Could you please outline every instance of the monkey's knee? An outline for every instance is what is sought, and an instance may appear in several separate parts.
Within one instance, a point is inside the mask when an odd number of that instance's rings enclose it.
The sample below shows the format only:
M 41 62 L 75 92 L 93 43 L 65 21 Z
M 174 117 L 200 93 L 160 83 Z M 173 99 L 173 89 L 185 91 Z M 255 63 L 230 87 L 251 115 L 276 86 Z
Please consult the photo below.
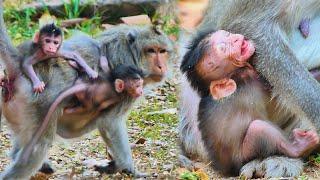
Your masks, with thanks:
M 245 138 L 245 139 L 249 139 L 256 138 L 262 135 L 261 134 L 262 132 L 263 134 L 270 125 L 266 122 L 261 120 L 253 120 L 249 125 Z M 249 142 L 251 142 L 250 140 Z

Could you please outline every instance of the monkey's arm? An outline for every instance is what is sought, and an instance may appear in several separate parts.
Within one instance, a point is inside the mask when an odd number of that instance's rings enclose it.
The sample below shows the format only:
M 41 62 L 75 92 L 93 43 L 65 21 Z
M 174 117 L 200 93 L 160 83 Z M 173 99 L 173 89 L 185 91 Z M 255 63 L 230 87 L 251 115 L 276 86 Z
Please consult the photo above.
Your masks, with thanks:
M 34 90 L 37 92 L 42 92 L 44 89 L 44 82 L 41 82 L 39 78 L 37 76 L 34 70 L 33 65 L 34 64 L 38 62 L 34 55 L 31 56 L 23 60 L 23 68 L 27 76 L 31 79 L 33 86 Z
M 64 50 L 60 50 L 59 52 L 59 56 L 62 57 L 69 59 L 71 59 L 77 62 L 77 64 L 81 66 L 86 72 L 89 76 L 91 78 L 96 78 L 98 77 L 98 73 L 92 69 L 78 53 L 70 51 Z
M 116 103 L 118 100 L 115 98 L 110 99 L 106 100 L 101 103 L 100 104 L 98 108 L 98 111 L 101 111 Z
M 255 66 L 258 72 L 262 74 L 269 82 L 273 88 L 273 95 L 279 98 L 281 105 L 293 112 L 297 112 L 302 111 L 315 123 L 318 129 L 320 129 L 320 86 L 303 65 L 298 60 L 291 49 L 283 38 L 281 29 L 276 27 L 278 26 L 274 24 L 272 25 L 267 25 L 271 28 L 260 28 L 264 30 L 258 33 L 264 37 L 262 38 L 257 36 L 255 40 L 256 44 L 256 51 Z

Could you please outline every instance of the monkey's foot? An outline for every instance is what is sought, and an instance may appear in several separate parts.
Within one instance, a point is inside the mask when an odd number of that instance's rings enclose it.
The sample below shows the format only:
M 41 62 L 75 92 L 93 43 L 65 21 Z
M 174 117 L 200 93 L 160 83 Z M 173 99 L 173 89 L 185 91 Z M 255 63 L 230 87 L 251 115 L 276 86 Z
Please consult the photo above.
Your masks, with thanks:
M 97 72 L 93 70 L 88 70 L 86 71 L 89 77 L 93 79 L 96 79 L 98 76 L 98 72 Z
M 299 28 L 300 32 L 304 38 L 307 38 L 309 36 L 310 28 L 310 19 L 308 18 L 306 19 L 302 19 L 299 25 Z
M 45 174 L 53 174 L 54 173 L 54 169 L 52 168 L 50 164 L 46 163 L 43 163 L 42 167 L 39 169 L 39 172 L 41 172 Z
M 102 174 L 104 173 L 109 174 L 113 174 L 118 172 L 118 170 L 117 170 L 115 161 L 112 161 L 108 163 L 109 164 L 105 166 L 101 166 L 95 165 L 94 167 L 95 171 L 97 171 Z M 133 176 L 137 178 L 146 177 L 150 176 L 151 175 L 147 173 L 143 173 L 136 170 L 134 170 L 134 172 L 126 170 L 127 169 L 123 169 L 121 172 L 128 174 L 132 174 Z
M 79 70 L 81 69 L 78 64 L 74 61 L 73 60 L 69 60 L 68 63 L 72 68 Z
M 254 160 L 248 163 L 242 167 L 240 171 L 240 175 L 245 177 L 248 178 L 266 178 L 287 177 L 292 177 L 299 176 L 303 171 L 303 163 L 302 161 L 298 159 L 294 159 L 286 157 L 282 157 L 272 156 L 273 157 L 268 157 L 268 158 L 261 161 L 262 160 Z
M 117 172 L 117 170 L 116 166 L 115 161 L 111 161 L 107 164 L 109 165 L 103 166 L 95 165 L 94 168 L 95 171 L 97 171 L 102 174 L 104 173 L 109 174 L 113 174 Z
M 307 131 L 300 129 L 294 129 L 293 131 L 293 135 L 294 139 L 292 144 L 293 144 L 294 147 L 298 157 L 302 156 L 304 152 L 308 151 L 316 147 L 316 146 L 319 142 L 319 137 L 317 133 L 317 132 L 310 130 L 311 131 Z
M 187 157 L 183 155 L 180 154 L 178 157 L 179 162 L 181 166 L 186 168 L 187 169 L 192 171 L 193 169 L 194 171 L 195 166 L 194 162 Z

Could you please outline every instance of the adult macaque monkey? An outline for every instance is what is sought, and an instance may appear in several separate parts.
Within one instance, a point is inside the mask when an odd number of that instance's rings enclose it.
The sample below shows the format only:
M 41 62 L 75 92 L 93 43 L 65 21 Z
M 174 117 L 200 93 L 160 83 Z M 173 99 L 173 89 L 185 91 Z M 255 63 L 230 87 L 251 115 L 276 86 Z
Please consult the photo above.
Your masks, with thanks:
M 71 100 L 67 99 L 59 105 L 52 117 L 47 129 L 43 135 L 32 149 L 31 154 L 26 163 L 22 163 L 22 152 L 31 140 L 46 114 L 50 106 L 61 93 L 72 86 L 77 78 L 77 72 L 65 61 L 50 59 L 44 63 L 37 63 L 34 67 L 35 72 L 46 82 L 46 91 L 43 91 L 38 97 L 34 97 L 29 81 L 26 77 L 14 72 L 20 72 L 19 63 L 21 60 L 20 53 L 13 47 L 5 29 L 3 18 L 2 0 L 0 0 L 0 57 L 4 62 L 9 75 L 17 78 L 13 81 L 14 87 L 13 94 L 13 98 L 7 102 L 3 102 L 3 113 L 13 133 L 13 137 L 12 162 L 0 176 L 2 179 L 26 179 L 35 174 L 42 165 L 45 157 L 57 133 L 63 137 L 70 138 L 78 137 L 98 128 L 104 141 L 105 141 L 113 158 L 114 162 L 106 166 L 101 167 L 98 169 L 108 173 L 113 173 L 125 171 L 132 174 L 137 177 L 145 175 L 136 170 L 133 161 L 128 138 L 126 123 L 126 117 L 133 103 L 133 98 L 126 99 L 107 109 L 99 112 L 97 116 L 91 115 L 98 113 L 96 108 L 86 113 L 68 115 L 63 113 L 63 109 L 74 102 Z M 68 48 L 72 50 L 77 50 L 90 67 L 100 64 L 100 56 L 106 55 L 109 65 L 111 71 L 119 64 L 133 65 L 142 69 L 145 74 L 144 83 L 148 84 L 162 81 L 166 75 L 167 71 L 167 61 L 171 61 L 176 57 L 172 42 L 168 38 L 168 37 L 154 28 L 145 26 L 141 27 L 118 26 L 104 32 L 99 36 L 95 40 L 85 35 L 78 35 L 65 41 L 62 48 Z M 70 124 L 76 126 L 79 122 L 84 124 L 77 128 L 66 126 L 61 121 L 74 122 Z M 99 74 L 105 73 L 99 66 Z
M 319 7 L 319 1 L 269 1 L 265 0 L 257 1 L 242 0 L 238 1 L 234 0 L 213 1 L 210 4 L 205 17 L 197 35 L 192 42 L 197 45 L 191 47 L 186 61 L 181 64 L 190 67 L 190 72 L 204 55 L 210 53 L 211 49 L 211 44 L 203 40 L 216 29 L 223 29 L 229 32 L 234 33 L 242 34 L 255 43 L 256 50 L 250 61 L 262 79 L 266 79 L 267 84 L 271 86 L 271 95 L 276 101 L 279 109 L 284 108 L 279 113 L 275 113 L 274 118 L 274 124 L 285 131 L 286 137 L 295 128 L 312 129 L 320 130 L 320 108 L 319 97 L 320 89 L 319 85 L 303 65 L 310 69 L 319 67 L 320 63 L 320 47 L 318 44 L 320 37 L 319 33 L 312 32 L 314 28 L 318 28 L 320 24 L 320 16 L 311 16 L 310 34 L 308 38 L 303 38 L 298 29 L 299 22 L 305 17 L 301 14 L 307 14 L 309 8 Z M 187 96 L 182 98 L 180 130 L 182 145 L 182 149 L 186 155 L 191 155 L 191 157 L 200 157 L 205 161 L 209 161 L 212 159 L 207 155 L 214 153 L 214 150 L 210 151 L 205 150 L 201 142 L 208 143 L 215 140 L 205 138 L 201 141 L 201 131 L 197 127 L 196 115 L 194 115 L 197 108 L 195 104 L 199 99 L 195 93 L 193 97 Z M 298 159 L 289 158 L 284 156 L 273 156 L 263 159 L 257 159 L 250 162 L 243 166 L 240 172 L 249 177 L 256 176 L 274 177 L 285 176 L 295 176 L 300 174 L 303 169 L 303 163 Z M 192 87 L 200 92 L 209 93 L 208 85 L 199 83 Z M 185 82 L 181 92 L 189 95 L 192 90 Z M 315 10 L 316 15 L 320 10 Z M 187 113 L 191 110 L 193 114 Z M 202 111 L 210 111 L 205 109 Z M 187 62 L 191 63 L 186 65 Z
M 135 68 L 134 66 L 118 65 L 106 77 L 102 77 L 95 81 L 90 83 L 86 83 L 81 80 L 77 80 L 76 85 L 68 89 L 62 93 L 57 98 L 50 107 L 48 112 L 45 117 L 40 127 L 36 132 L 30 143 L 26 147 L 26 149 L 22 155 L 23 159 L 21 160 L 27 160 L 31 153 L 32 148 L 37 142 L 47 128 L 52 115 L 57 108 L 58 105 L 66 98 L 70 96 L 76 96 L 77 100 L 80 102 L 80 106 L 66 108 L 64 112 L 68 114 L 71 113 L 82 113 L 87 112 L 95 108 L 97 109 L 97 114 L 115 104 L 124 100 L 129 97 L 133 98 L 137 98 L 142 96 L 143 90 L 143 72 L 139 69 Z
M 24 59 L 22 63 L 24 70 L 27 75 L 31 80 L 33 85 L 33 90 L 38 93 L 43 91 L 45 87 L 45 83 L 39 79 L 33 69 L 33 65 L 41 61 L 51 58 L 58 57 L 62 57 L 68 59 L 74 60 L 81 68 L 83 68 L 90 78 L 97 78 L 98 73 L 93 70 L 78 53 L 71 51 L 61 50 L 61 46 L 63 41 L 62 30 L 53 23 L 49 23 L 51 24 L 47 24 L 40 28 L 39 32 L 36 33 L 32 42 L 27 42 L 21 46 L 26 46 L 32 48 L 27 52 L 32 54 L 26 54 Z

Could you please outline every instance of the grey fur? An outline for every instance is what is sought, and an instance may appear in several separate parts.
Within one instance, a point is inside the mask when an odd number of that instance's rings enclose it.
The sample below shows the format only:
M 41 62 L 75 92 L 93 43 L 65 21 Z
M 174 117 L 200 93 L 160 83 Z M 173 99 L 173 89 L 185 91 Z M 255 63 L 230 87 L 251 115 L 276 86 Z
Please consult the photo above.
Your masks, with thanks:
M 312 129 L 314 125 L 319 132 L 320 128 L 320 103 L 319 99 L 320 87 L 319 85 L 308 72 L 306 66 L 309 68 L 319 67 L 320 63 L 320 47 L 318 43 L 320 36 L 316 29 L 319 25 L 320 14 L 320 1 L 315 0 L 305 1 L 293 1 L 261 0 L 257 1 L 247 0 L 211 0 L 204 19 L 198 30 L 201 30 L 208 28 L 215 29 L 223 29 L 235 33 L 240 33 L 253 40 L 256 44 L 256 53 L 253 61 L 260 74 L 266 78 L 273 87 L 273 97 L 278 98 L 279 102 L 278 106 L 281 111 L 298 115 L 299 120 L 295 120 L 288 124 L 288 121 L 281 121 L 278 119 L 282 119 L 280 112 L 276 124 L 282 127 L 289 133 L 294 127 L 306 126 Z M 242 168 L 241 172 L 249 177 L 259 168 L 260 175 L 268 177 L 293 176 L 299 175 L 303 169 L 301 160 L 282 157 L 270 157 L 261 161 L 255 160 L 249 163 Z M 196 135 L 199 130 L 197 126 L 194 125 L 196 121 L 194 114 L 188 114 L 189 110 L 194 108 L 193 102 L 188 101 L 189 98 L 182 97 L 182 104 L 187 104 L 181 108 L 180 125 L 184 125 L 185 129 L 179 128 L 183 147 L 182 149 L 187 150 L 186 155 L 196 152 L 198 157 L 204 157 L 207 155 L 201 153 L 202 147 L 197 145 L 191 148 L 190 144 L 201 141 L 200 137 Z M 302 38 L 297 28 L 300 21 L 305 17 L 309 17 L 313 18 L 311 26 L 311 35 L 306 39 Z M 191 88 L 184 84 L 182 91 Z M 198 99 L 198 95 L 194 95 L 192 99 Z M 184 130 L 189 128 L 191 131 Z
M 133 104 L 133 100 L 129 98 L 116 105 L 111 109 L 104 111 L 95 119 L 86 114 L 74 119 L 65 116 L 61 117 L 63 106 L 71 102 L 67 100 L 58 107 L 55 113 L 47 131 L 40 139 L 33 151 L 31 156 L 26 164 L 20 164 L 20 155 L 26 145 L 30 140 L 41 122 L 50 105 L 58 95 L 66 89 L 71 87 L 78 76 L 76 71 L 68 65 L 67 61 L 60 58 L 57 62 L 49 60 L 34 66 L 36 72 L 42 80 L 46 83 L 46 87 L 45 91 L 36 97 L 33 93 L 30 81 L 25 76 L 18 74 L 15 83 L 16 89 L 14 93 L 14 98 L 7 103 L 2 103 L 3 114 L 6 118 L 13 132 L 15 148 L 11 151 L 14 157 L 10 165 L 1 173 L 0 178 L 7 179 L 27 179 L 36 172 L 41 166 L 57 132 L 63 137 L 70 138 L 78 137 L 95 129 L 99 128 L 104 140 L 112 152 L 113 157 L 116 163 L 116 167 L 117 171 L 125 170 L 138 177 L 145 175 L 135 169 L 129 144 L 126 123 L 126 117 Z M 137 65 L 150 75 L 143 51 L 146 45 L 158 44 L 166 48 L 170 56 L 168 61 L 172 61 L 174 56 L 173 44 L 166 35 L 158 34 L 150 27 L 140 27 L 118 26 L 103 33 L 95 39 L 81 34 L 64 41 L 63 48 L 76 50 L 87 62 L 90 67 L 99 67 L 100 55 L 107 55 L 111 69 L 118 64 L 124 63 Z M 7 70 L 14 72 L 20 72 L 19 63 L 19 59 L 20 53 L 13 47 L 5 29 L 3 18 L 2 0 L 0 0 L 0 51 L 0 56 L 6 66 Z M 61 123 L 57 123 L 59 119 L 67 119 L 76 123 L 82 120 L 90 119 L 90 122 L 83 127 L 76 129 L 70 129 Z M 129 45 L 127 34 L 132 31 L 136 32 L 136 38 L 134 42 Z M 99 74 L 105 72 L 99 68 Z M 123 56 L 127 61 L 123 62 Z M 20 46 L 20 50 L 24 48 Z M 15 111 L 18 107 L 19 111 Z

